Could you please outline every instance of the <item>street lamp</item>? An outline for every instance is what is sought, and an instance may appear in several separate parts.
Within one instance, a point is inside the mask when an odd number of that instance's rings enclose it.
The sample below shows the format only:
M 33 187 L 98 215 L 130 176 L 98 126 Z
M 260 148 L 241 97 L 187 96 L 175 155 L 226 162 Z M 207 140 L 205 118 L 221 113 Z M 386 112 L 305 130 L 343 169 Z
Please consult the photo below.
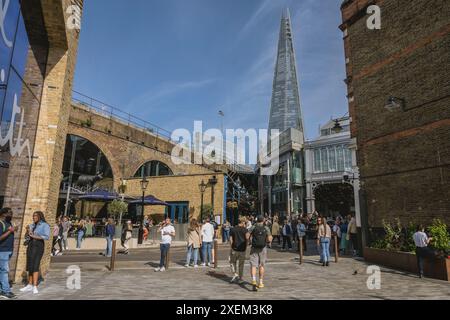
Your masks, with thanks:
M 145 192 L 148 186 L 149 182 L 146 178 L 144 175 L 143 180 L 140 181 L 142 193 L 142 199 L 141 208 L 142 206 L 141 215 L 141 221 L 139 231 L 138 240 L 138 244 L 142 244 L 143 243 L 144 225 L 144 211 L 145 196 Z
M 217 176 L 213 176 L 212 178 L 208 180 L 208 182 L 211 187 L 211 199 L 212 213 L 214 213 L 214 188 L 218 181 L 216 177 Z
M 203 213 L 204 197 L 204 192 L 206 191 L 207 185 L 203 180 L 202 181 L 199 185 L 199 187 L 201 194 L 201 213 L 200 218 L 201 216 L 201 222 L 203 222 Z
M 336 119 L 335 122 L 335 124 L 333 128 L 333 131 L 337 133 L 340 133 L 343 129 L 339 121 L 339 119 Z

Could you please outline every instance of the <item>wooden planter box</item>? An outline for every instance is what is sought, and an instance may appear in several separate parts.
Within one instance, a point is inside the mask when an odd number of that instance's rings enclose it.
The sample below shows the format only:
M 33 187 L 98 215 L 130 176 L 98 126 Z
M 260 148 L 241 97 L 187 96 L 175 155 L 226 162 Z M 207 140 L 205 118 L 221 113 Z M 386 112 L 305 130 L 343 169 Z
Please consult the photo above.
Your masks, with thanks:
M 416 274 L 418 274 L 418 269 L 416 255 L 412 253 L 391 251 L 384 250 L 365 247 L 363 255 L 367 262 Z M 425 277 L 443 280 L 450 281 L 450 259 L 425 259 L 424 266 L 424 273 Z

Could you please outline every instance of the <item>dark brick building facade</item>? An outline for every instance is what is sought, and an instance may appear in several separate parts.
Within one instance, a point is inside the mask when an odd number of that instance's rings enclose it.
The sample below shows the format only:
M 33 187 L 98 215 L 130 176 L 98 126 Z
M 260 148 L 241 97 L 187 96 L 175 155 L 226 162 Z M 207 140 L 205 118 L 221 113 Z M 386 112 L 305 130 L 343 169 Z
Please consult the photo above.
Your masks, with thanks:
M 410 222 L 429 224 L 433 218 L 440 218 L 450 225 L 450 2 L 446 0 L 427 1 L 423 0 L 402 1 L 398 0 L 371 1 L 367 0 L 345 0 L 341 6 L 343 23 L 340 27 L 344 34 L 348 91 L 352 137 L 357 138 L 357 160 L 361 175 L 363 204 L 366 224 L 370 227 L 381 227 L 383 219 L 390 220 L 399 217 L 403 224 Z M 381 10 L 381 30 L 372 30 L 367 27 L 367 19 L 371 16 L 367 12 L 368 5 L 378 5 Z M 386 108 L 390 97 L 396 97 L 400 107 L 390 111 Z

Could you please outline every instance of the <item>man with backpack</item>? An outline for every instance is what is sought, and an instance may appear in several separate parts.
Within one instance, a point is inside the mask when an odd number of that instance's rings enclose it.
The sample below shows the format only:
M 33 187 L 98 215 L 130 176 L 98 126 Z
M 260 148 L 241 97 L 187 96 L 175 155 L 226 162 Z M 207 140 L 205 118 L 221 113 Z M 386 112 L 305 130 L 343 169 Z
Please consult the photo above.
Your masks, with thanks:
M 255 291 L 259 288 L 264 288 L 263 277 L 264 279 L 264 269 L 265 263 L 267 259 L 267 244 L 270 244 L 272 241 L 272 236 L 269 228 L 264 225 L 264 216 L 257 216 L 256 224 L 251 227 L 247 235 L 247 239 L 251 239 L 250 263 L 251 267 L 252 284 Z M 256 276 L 256 271 L 257 267 L 259 270 L 259 284 L 257 283 Z

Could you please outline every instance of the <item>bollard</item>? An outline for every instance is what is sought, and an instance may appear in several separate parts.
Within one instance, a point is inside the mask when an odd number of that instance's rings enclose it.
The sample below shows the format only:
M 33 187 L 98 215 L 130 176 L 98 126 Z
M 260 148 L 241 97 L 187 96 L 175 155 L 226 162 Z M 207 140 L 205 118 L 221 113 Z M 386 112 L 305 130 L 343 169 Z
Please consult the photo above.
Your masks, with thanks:
M 216 269 L 218 266 L 218 242 L 216 238 L 214 241 L 214 268 Z
M 335 262 L 338 263 L 339 253 L 339 248 L 337 238 L 338 240 L 337 235 L 334 235 L 335 252 Z
M 303 237 L 299 237 L 299 262 L 300 266 L 302 264 L 303 256 Z
M 169 248 L 166 256 L 165 265 L 166 270 L 168 270 L 170 265 L 170 246 Z
M 112 244 L 112 251 L 110 263 L 110 271 L 114 271 L 115 267 L 116 251 L 116 239 L 113 239 Z

